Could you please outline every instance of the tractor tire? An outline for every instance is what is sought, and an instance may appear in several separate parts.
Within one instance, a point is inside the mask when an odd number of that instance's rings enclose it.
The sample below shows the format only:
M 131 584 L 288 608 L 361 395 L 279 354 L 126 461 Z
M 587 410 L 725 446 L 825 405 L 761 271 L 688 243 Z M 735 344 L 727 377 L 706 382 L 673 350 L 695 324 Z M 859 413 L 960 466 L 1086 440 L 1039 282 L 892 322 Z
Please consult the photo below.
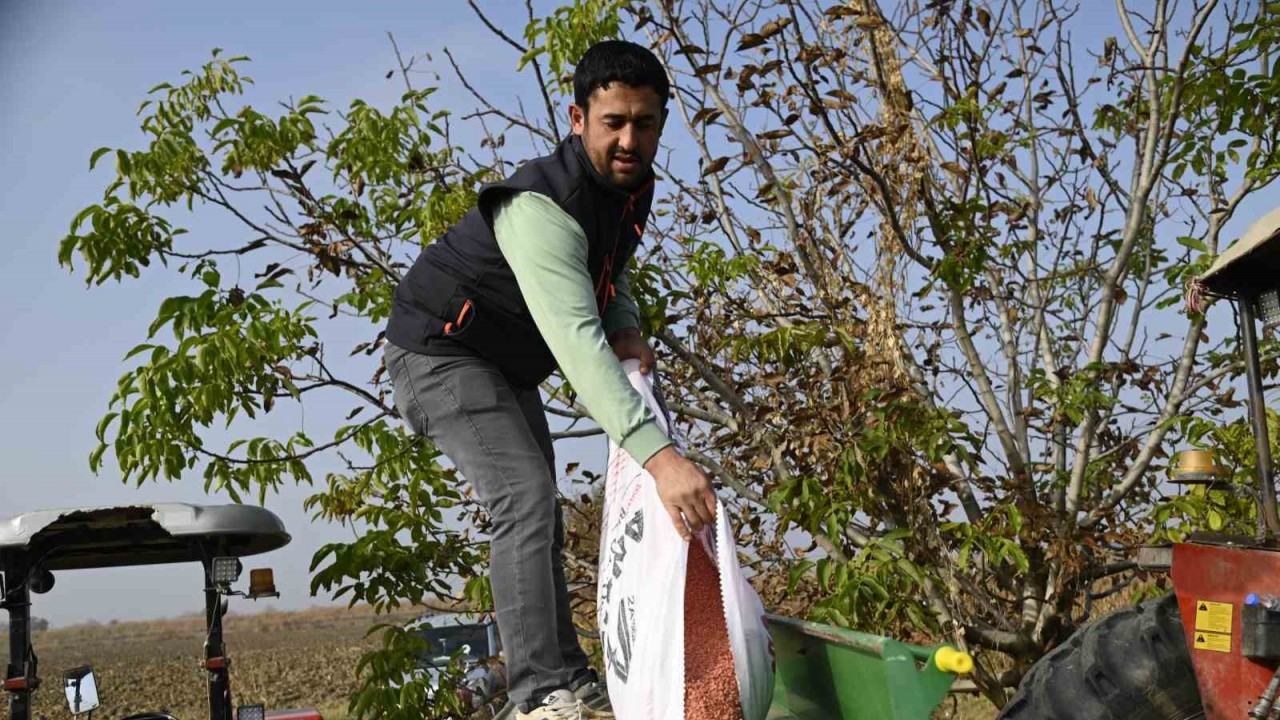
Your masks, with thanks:
M 998 720 L 1199 720 L 1205 717 L 1175 596 L 1170 595 L 1116 612 L 1081 628 L 1066 642 L 1041 659 L 1024 678 L 1014 699 L 1004 708 Z

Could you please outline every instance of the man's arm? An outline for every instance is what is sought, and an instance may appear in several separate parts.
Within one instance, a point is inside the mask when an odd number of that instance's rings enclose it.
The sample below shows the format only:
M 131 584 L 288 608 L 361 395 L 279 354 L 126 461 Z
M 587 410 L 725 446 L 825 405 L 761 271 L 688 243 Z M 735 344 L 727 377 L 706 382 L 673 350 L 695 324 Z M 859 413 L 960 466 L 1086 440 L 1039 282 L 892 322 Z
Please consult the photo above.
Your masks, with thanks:
M 537 193 L 523 191 L 500 201 L 494 211 L 494 231 L 501 251 L 514 272 L 524 298 L 540 332 L 578 396 L 607 435 L 642 464 L 671 443 L 640 396 L 631 385 L 608 344 L 587 268 L 588 240 L 578 224 L 549 198 Z M 605 316 L 615 331 L 627 327 L 638 327 L 639 317 L 633 301 L 626 299 L 612 304 Z
M 649 373 L 656 363 L 655 353 L 639 331 L 640 319 L 640 311 L 630 294 L 629 269 L 624 269 L 621 275 L 615 279 L 615 291 L 606 306 L 602 321 L 608 341 L 619 360 L 635 359 L 640 362 L 641 373 Z
M 613 280 L 615 292 L 606 305 L 602 320 L 603 328 L 607 338 L 611 338 L 620 331 L 638 329 L 640 325 L 640 312 L 638 306 L 630 294 L 630 281 L 629 270 L 625 270 L 622 274 Z

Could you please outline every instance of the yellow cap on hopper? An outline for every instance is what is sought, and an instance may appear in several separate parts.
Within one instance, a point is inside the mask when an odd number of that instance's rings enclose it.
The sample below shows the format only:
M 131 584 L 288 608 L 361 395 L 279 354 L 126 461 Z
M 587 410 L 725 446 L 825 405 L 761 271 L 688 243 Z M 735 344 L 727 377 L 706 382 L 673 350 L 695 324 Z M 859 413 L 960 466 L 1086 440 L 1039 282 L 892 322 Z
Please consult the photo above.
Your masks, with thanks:
M 935 652 L 933 658 L 935 666 L 941 671 L 962 675 L 972 671 L 974 664 L 972 656 L 967 653 L 948 646 L 942 646 Z

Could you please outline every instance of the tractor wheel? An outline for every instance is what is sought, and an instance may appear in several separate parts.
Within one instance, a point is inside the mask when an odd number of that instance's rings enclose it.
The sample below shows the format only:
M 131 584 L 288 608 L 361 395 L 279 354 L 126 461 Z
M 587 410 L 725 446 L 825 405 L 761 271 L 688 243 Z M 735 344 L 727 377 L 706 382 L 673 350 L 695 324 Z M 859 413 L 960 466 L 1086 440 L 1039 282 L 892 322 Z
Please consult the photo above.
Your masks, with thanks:
M 1195 720 L 1205 718 L 1175 596 L 1170 595 L 1116 612 L 1081 628 L 1066 642 L 1041 659 L 1022 682 L 1014 699 L 1005 708 L 998 720 Z

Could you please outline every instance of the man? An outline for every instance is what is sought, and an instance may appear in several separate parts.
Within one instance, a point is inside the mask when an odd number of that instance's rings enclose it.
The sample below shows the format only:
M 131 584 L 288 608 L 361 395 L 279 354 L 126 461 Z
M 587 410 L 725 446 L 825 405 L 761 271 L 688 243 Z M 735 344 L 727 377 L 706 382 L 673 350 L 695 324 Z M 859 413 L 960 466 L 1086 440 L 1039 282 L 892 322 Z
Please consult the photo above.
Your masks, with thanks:
M 386 360 L 398 410 L 411 429 L 430 438 L 474 488 L 492 519 L 490 578 L 507 659 L 509 691 L 518 719 L 559 720 L 612 716 L 606 696 L 579 645 L 573 625 L 562 563 L 563 521 L 556 495 L 554 453 L 537 385 L 559 367 L 603 430 L 653 475 L 661 498 L 682 537 L 713 522 L 715 502 L 708 476 L 677 452 L 623 372 L 619 360 L 637 358 L 646 371 L 654 364 L 654 352 L 639 332 L 639 311 L 630 296 L 626 267 L 640 240 L 653 196 L 653 164 L 667 112 L 668 80 L 659 60 L 643 46 L 610 40 L 589 48 L 575 69 L 575 102 L 568 108 L 573 132 L 550 155 L 528 162 L 507 179 L 483 188 L 475 208 L 424 251 L 398 286 L 387 332 Z

